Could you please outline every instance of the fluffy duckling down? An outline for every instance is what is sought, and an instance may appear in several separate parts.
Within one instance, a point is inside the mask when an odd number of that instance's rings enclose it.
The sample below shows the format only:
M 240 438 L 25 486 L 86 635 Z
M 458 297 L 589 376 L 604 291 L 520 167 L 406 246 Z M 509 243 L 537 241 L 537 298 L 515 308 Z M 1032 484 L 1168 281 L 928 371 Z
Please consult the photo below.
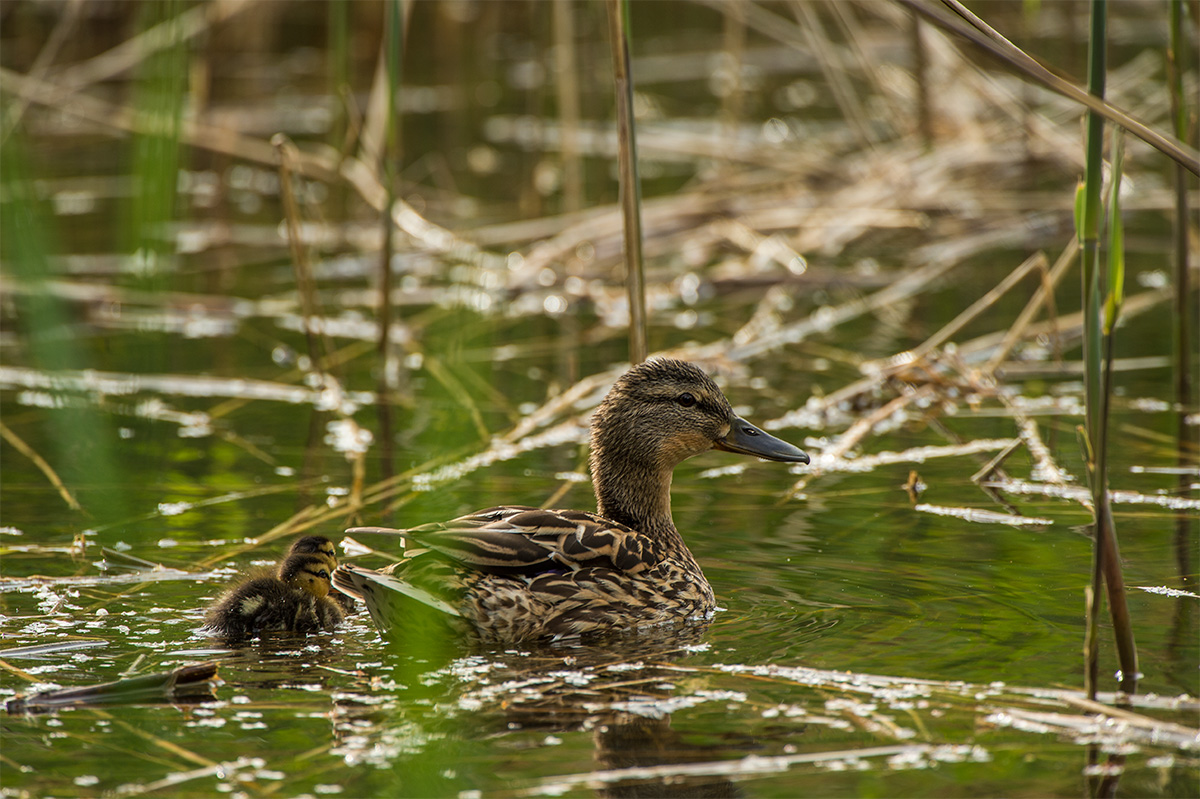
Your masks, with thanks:
M 215 602 L 206 615 L 205 627 L 218 636 L 234 640 L 249 638 L 267 632 L 280 632 L 302 634 L 334 629 L 344 617 L 342 605 L 330 596 L 330 575 L 337 565 L 332 542 L 323 537 L 309 536 L 296 541 L 274 574 L 251 574 L 248 578 L 232 587 Z

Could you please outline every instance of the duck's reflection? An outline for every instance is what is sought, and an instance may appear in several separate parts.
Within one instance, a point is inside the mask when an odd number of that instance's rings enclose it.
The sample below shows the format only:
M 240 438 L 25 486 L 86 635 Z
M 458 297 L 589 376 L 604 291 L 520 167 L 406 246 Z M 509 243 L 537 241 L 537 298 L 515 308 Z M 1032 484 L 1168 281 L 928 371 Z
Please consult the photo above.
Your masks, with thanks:
M 670 718 L 649 719 L 628 714 L 614 714 L 596 730 L 596 759 L 599 768 L 611 774 L 614 779 L 597 792 L 602 796 L 621 797 L 731 797 L 743 795 L 734 783 L 722 776 L 686 774 L 667 767 L 691 763 L 721 760 L 725 747 L 699 745 L 688 742 L 670 727 Z
M 701 691 L 689 693 L 679 687 L 680 671 L 672 666 L 699 644 L 708 624 L 672 628 L 671 635 L 640 635 L 619 640 L 508 650 L 481 650 L 416 679 L 393 682 L 395 701 L 384 706 L 371 704 L 367 696 L 347 694 L 339 700 L 334 722 L 346 759 L 380 757 L 401 759 L 417 754 L 418 739 L 448 734 L 434 729 L 454 716 L 451 735 L 495 741 L 507 737 L 527 741 L 530 733 L 545 734 L 545 740 L 591 730 L 594 751 L 594 770 L 586 774 L 564 757 L 562 773 L 522 787 L 513 786 L 516 793 L 566 790 L 571 793 L 590 786 L 602 797 L 713 797 L 741 795 L 736 785 L 724 776 L 686 768 L 687 764 L 727 760 L 729 743 L 696 743 L 672 728 L 672 712 L 715 699 Z M 414 733 L 414 724 L 425 727 L 423 733 Z M 444 718 L 435 711 L 449 709 Z

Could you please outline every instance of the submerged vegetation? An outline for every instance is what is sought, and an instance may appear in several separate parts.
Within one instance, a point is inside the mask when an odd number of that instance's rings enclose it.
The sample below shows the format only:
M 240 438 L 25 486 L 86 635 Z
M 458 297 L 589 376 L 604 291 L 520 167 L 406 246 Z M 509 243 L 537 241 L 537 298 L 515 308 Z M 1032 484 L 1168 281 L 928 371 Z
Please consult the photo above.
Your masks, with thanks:
M 1194 795 L 1200 758 L 1196 553 L 1200 476 L 1196 395 L 1196 21 L 1189 3 L 728 2 L 242 2 L 0 5 L 0 242 L 4 290 L 0 314 L 0 693 L 10 700 L 0 761 L 3 796 L 281 794 L 524 796 L 652 791 L 810 795 Z M 388 647 L 362 612 L 310 637 L 269 634 L 235 649 L 203 633 L 204 611 L 228 582 L 302 534 L 332 537 L 357 524 L 411 526 L 503 501 L 584 509 L 589 416 L 615 378 L 646 353 L 690 360 L 716 376 L 738 412 L 805 448 L 813 462 L 783 471 L 706 455 L 680 468 L 674 515 L 723 607 L 703 636 L 645 636 L 610 646 L 467 647 L 435 637 Z M 345 559 L 378 568 L 399 555 L 346 540 Z

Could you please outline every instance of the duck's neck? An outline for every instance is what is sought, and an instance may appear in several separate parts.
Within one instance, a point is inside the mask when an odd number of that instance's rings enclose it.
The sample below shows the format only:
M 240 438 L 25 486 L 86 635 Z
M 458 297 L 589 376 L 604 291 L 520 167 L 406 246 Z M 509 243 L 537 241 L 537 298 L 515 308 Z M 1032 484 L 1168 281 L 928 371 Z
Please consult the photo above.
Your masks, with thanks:
M 615 450 L 611 447 L 600 447 L 593 441 L 591 468 L 599 515 L 644 533 L 668 537 L 678 537 L 672 518 L 670 503 L 671 469 L 646 461 L 642 454 L 632 451 Z

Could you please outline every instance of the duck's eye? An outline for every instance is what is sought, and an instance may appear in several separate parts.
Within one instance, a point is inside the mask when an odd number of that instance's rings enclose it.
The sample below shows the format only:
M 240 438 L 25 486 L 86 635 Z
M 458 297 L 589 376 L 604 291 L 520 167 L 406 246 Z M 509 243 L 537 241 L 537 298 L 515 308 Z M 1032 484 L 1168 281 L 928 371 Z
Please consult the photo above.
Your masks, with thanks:
M 697 400 L 695 396 L 688 392 L 684 392 L 675 399 L 680 406 L 687 408 L 693 407 L 697 404 Z

